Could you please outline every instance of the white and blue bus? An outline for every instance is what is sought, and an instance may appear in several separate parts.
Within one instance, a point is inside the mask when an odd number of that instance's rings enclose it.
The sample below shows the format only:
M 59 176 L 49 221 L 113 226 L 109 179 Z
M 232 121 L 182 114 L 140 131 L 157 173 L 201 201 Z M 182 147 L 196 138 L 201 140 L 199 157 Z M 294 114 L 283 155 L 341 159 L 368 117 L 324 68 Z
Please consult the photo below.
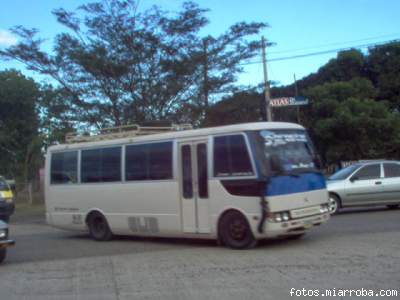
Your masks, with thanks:
M 254 246 L 257 240 L 278 237 L 301 237 L 308 229 L 322 224 L 329 219 L 328 195 L 323 174 L 319 170 L 317 155 L 304 128 L 297 124 L 273 122 L 261 122 L 143 135 L 125 134 L 123 138 L 116 135 L 109 138 L 99 136 L 95 141 L 89 139 L 49 147 L 46 157 L 45 194 L 48 223 L 59 228 L 89 232 L 95 240 L 109 240 L 114 235 L 125 235 L 167 237 L 181 237 L 215 239 L 231 248 L 248 248 Z

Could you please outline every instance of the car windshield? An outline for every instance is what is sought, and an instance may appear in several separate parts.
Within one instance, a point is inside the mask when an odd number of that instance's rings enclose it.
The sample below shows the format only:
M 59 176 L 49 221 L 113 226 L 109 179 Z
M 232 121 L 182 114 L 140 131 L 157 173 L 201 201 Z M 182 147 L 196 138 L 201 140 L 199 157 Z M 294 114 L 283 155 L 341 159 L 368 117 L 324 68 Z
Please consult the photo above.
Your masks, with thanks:
M 9 186 L 5 180 L 1 178 L 0 179 L 0 191 L 9 191 Z
M 357 169 L 360 165 L 356 164 L 355 165 L 351 165 L 340 170 L 335 173 L 328 178 L 328 180 L 341 180 L 345 179 Z
M 262 130 L 260 133 L 264 140 L 264 150 L 266 157 L 272 163 L 272 167 L 274 170 L 274 164 L 279 164 L 278 168 L 285 173 L 294 174 L 309 171 L 316 171 L 315 159 L 316 157 L 313 145 L 304 130 Z

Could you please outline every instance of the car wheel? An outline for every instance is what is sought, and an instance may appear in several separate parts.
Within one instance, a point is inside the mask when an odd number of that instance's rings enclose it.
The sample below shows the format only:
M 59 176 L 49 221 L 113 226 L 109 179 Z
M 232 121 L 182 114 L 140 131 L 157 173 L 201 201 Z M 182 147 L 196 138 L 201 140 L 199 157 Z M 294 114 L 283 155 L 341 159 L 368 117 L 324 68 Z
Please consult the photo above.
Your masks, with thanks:
M 107 221 L 104 216 L 100 213 L 93 213 L 89 216 L 87 224 L 88 222 L 88 224 L 90 235 L 94 240 L 99 241 L 106 241 L 111 240 L 113 235 L 110 229 Z
M 255 246 L 257 242 L 254 237 L 249 226 L 248 222 L 244 216 L 239 212 L 235 211 L 231 211 L 224 215 L 220 223 L 219 227 L 220 237 L 221 241 L 224 245 L 233 249 L 246 249 L 251 248 Z
M 337 213 L 339 210 L 340 206 L 340 202 L 339 198 L 335 195 L 333 194 L 329 194 L 329 210 L 332 215 Z
M 400 206 L 397 204 L 393 204 L 395 205 L 388 205 L 386 206 L 390 209 L 396 209 Z
M 1 263 L 5 260 L 6 256 L 6 250 L 7 252 L 6 248 L 2 248 L 1 250 L 0 248 L 0 263 Z

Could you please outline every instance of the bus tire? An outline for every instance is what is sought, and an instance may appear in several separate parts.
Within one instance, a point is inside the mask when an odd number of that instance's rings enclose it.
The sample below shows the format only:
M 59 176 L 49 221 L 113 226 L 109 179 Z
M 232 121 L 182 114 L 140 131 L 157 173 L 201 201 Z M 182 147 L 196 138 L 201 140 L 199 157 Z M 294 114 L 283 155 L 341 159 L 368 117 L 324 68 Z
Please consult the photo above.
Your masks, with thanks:
M 253 235 L 247 220 L 240 212 L 236 211 L 228 211 L 222 218 L 219 224 L 219 238 L 222 243 L 226 246 L 233 249 L 247 249 L 252 248 L 256 246 L 257 242 Z
M 0 263 L 1 263 L 5 260 L 6 256 L 7 249 L 5 248 L 0 248 Z
M 95 240 L 98 241 L 108 241 L 112 239 L 113 235 L 109 227 L 108 223 L 106 219 L 101 213 L 97 212 L 92 212 L 88 217 L 87 222 L 89 229 L 90 236 Z

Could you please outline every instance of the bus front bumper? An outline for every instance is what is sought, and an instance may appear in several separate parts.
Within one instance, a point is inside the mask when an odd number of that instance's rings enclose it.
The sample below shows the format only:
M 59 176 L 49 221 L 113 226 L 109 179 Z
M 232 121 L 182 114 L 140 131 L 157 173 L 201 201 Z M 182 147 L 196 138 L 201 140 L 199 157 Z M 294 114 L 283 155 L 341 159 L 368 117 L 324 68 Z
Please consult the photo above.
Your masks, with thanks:
M 323 213 L 325 214 L 320 214 L 312 216 L 301 218 L 289 220 L 290 221 L 275 222 L 268 219 L 267 220 L 264 226 L 264 234 L 262 234 L 263 237 L 272 238 L 280 237 L 285 236 L 298 235 L 303 233 L 312 228 L 320 225 L 328 221 L 330 217 L 330 213 Z

